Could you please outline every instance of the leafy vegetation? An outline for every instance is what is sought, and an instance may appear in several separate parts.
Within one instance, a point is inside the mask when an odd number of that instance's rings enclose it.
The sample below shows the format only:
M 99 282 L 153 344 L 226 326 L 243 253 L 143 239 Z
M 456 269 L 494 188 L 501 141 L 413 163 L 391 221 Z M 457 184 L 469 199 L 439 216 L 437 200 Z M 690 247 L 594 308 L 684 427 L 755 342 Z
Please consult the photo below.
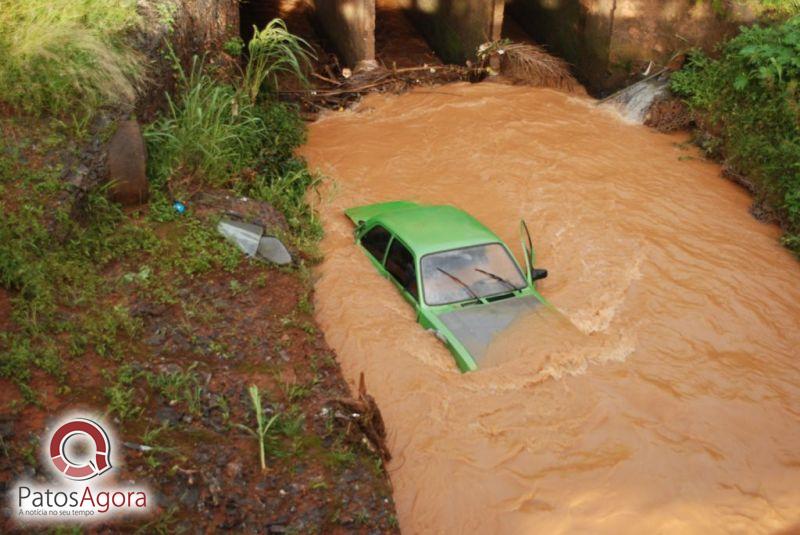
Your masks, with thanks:
M 743 29 L 741 33 L 722 47 L 720 58 L 714 59 L 700 52 L 693 52 L 685 68 L 673 75 L 671 85 L 672 91 L 683 97 L 697 116 L 706 133 L 701 143 L 708 152 L 724 158 L 731 167 L 748 178 L 752 183 L 759 202 L 765 203 L 777 212 L 787 232 L 782 241 L 800 255 L 800 100 L 800 17 L 794 17 L 786 22 L 768 27 L 755 26 Z
M 168 94 L 168 109 L 166 115 L 145 131 L 151 160 L 151 176 L 156 183 L 163 184 L 170 177 L 176 178 L 190 176 L 215 186 L 227 186 L 243 169 L 252 168 L 258 161 L 262 147 L 269 138 L 269 132 L 262 113 L 253 105 L 241 97 L 234 87 L 218 83 L 209 75 L 203 72 L 202 63 L 196 58 L 188 76 L 179 68 L 179 98 L 177 102 Z
M 124 306 L 93 307 L 108 290 L 100 272 L 109 264 L 136 251 L 152 249 L 156 244 L 149 230 L 131 225 L 121 225 L 123 215 L 120 208 L 106 200 L 102 191 L 89 194 L 86 219 L 78 224 L 60 207 L 51 213 L 44 210 L 45 200 L 66 187 L 60 180 L 58 168 L 26 169 L 10 164 L 0 182 L 11 182 L 12 177 L 23 177 L 20 186 L 23 192 L 16 196 L 17 206 L 12 208 L 0 201 L 0 286 L 14 292 L 11 316 L 17 328 L 0 336 L 0 349 L 4 354 L 0 367 L 0 376 L 12 378 L 19 386 L 27 400 L 34 401 L 37 395 L 27 387 L 32 368 L 38 368 L 56 377 L 63 377 L 62 359 L 80 355 L 89 350 L 114 360 L 122 356 L 120 341 L 135 336 L 139 326 Z M 55 237 L 50 229 L 55 224 L 61 230 Z
M 150 175 L 152 183 L 159 189 L 154 203 L 156 219 L 168 220 L 174 217 L 170 207 L 173 199 L 187 197 L 197 183 L 233 189 L 236 193 L 271 203 L 284 213 L 299 246 L 308 251 L 321 236 L 321 228 L 305 199 L 307 191 L 317 185 L 317 179 L 309 171 L 304 161 L 294 156 L 294 150 L 306 140 L 304 126 L 296 107 L 274 100 L 274 91 L 283 75 L 305 82 L 304 73 L 312 53 L 306 42 L 288 32 L 282 20 L 276 18 L 262 30 L 257 29 L 248 46 L 248 63 L 241 79 L 233 85 L 220 82 L 204 71 L 202 61 L 196 58 L 188 75 L 178 66 L 180 89 L 178 98 L 169 98 L 168 112 L 145 131 L 150 157 Z
M 135 0 L 51 0 L 46 2 L 25 0 L 3 0 L 0 4 L 0 100 L 31 113 L 71 113 L 88 114 L 102 105 L 132 102 L 144 77 L 144 57 L 126 40 L 126 35 L 140 24 Z

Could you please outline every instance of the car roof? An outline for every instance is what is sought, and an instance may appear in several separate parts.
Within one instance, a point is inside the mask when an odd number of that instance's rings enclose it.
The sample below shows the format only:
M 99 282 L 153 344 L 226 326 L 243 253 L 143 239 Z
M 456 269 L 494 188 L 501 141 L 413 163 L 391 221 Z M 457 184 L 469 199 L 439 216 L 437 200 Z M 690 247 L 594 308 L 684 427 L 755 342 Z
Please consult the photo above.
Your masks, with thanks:
M 386 228 L 407 244 L 418 257 L 434 252 L 501 241 L 497 236 L 472 216 L 455 207 L 446 205 L 421 205 L 409 202 L 393 202 L 365 206 L 347 210 L 347 215 L 357 223 L 363 222 L 369 226 L 377 223 Z

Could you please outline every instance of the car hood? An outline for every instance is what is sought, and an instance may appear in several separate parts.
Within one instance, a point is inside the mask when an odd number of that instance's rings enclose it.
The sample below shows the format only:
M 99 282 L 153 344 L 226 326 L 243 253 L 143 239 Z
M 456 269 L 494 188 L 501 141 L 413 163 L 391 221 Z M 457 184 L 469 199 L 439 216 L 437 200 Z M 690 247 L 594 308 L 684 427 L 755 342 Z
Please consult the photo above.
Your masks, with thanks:
M 457 309 L 440 314 L 438 318 L 463 345 L 471 355 L 476 364 L 480 366 L 489 346 L 493 340 L 516 320 L 543 305 L 541 301 L 534 295 L 529 295 L 524 297 L 510 298 L 486 304 L 469 306 Z

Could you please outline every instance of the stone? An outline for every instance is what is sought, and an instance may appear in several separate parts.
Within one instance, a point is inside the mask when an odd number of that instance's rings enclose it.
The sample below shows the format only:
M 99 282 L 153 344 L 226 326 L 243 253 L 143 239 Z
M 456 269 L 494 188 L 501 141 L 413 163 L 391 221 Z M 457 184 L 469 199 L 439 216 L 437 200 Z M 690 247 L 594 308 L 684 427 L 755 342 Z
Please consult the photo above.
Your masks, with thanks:
M 238 479 L 242 472 L 242 468 L 243 468 L 241 463 L 235 461 L 231 461 L 225 465 L 224 471 L 227 476 L 232 479 Z
M 132 120 L 127 120 L 119 123 L 117 130 L 108 145 L 108 178 L 111 183 L 110 192 L 112 200 L 127 206 L 133 206 L 145 203 L 149 196 L 149 190 L 146 172 L 147 151 L 138 121 Z

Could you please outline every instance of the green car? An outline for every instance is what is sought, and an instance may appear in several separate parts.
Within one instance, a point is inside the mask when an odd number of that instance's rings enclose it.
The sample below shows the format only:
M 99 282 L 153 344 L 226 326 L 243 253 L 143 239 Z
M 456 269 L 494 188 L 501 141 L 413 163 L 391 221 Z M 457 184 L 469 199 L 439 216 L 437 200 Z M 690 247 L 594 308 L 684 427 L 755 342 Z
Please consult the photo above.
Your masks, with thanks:
M 356 225 L 355 238 L 380 273 L 396 285 L 406 300 L 415 307 L 419 324 L 435 334 L 452 352 L 460 370 L 464 372 L 477 370 L 492 340 L 515 320 L 541 306 L 551 307 L 536 290 L 535 281 L 547 276 L 547 270 L 533 268 L 535 258 L 530 236 L 523 221 L 521 227 L 526 270 L 522 270 L 507 246 L 496 235 L 470 215 L 452 206 L 429 206 L 403 201 L 367 205 L 349 209 L 344 212 Z

